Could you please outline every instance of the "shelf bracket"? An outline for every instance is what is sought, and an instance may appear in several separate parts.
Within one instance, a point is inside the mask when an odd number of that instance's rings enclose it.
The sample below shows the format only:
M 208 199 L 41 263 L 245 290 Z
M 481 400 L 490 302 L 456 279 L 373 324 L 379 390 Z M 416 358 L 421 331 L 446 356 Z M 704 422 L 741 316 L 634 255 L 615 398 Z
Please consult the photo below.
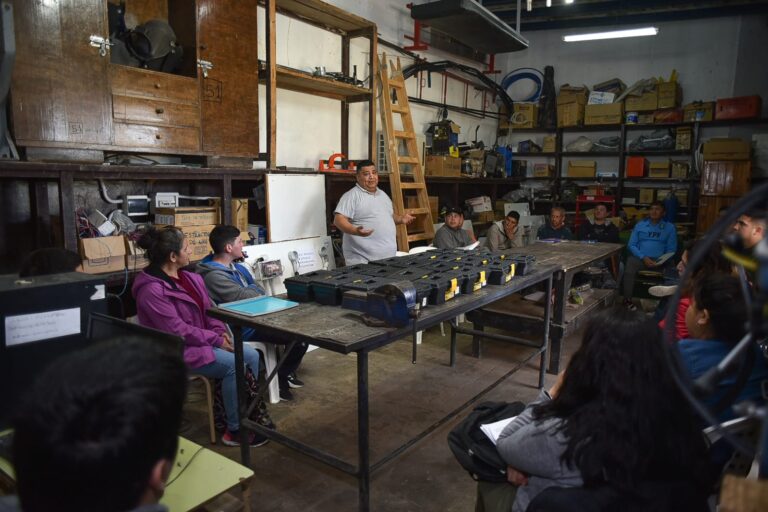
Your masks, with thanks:
M 421 28 L 427 25 L 417 20 L 414 20 L 414 35 L 412 36 L 406 34 L 404 37 L 409 40 L 413 41 L 414 45 L 405 46 L 403 50 L 410 51 L 425 51 L 429 49 L 429 45 L 426 43 L 421 41 Z M 405 6 L 410 9 L 413 7 L 413 3 L 409 3 Z

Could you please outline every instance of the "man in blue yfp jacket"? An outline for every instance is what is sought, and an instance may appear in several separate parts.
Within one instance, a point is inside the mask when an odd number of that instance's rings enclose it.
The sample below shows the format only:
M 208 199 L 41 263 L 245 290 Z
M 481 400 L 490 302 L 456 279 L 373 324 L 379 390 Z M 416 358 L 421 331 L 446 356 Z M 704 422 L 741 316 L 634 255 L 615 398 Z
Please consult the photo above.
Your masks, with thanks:
M 665 212 L 662 202 L 656 201 L 651 203 L 649 217 L 639 222 L 633 230 L 628 245 L 629 253 L 625 266 L 623 286 L 624 304 L 631 309 L 636 309 L 631 301 L 635 278 L 638 271 L 644 269 L 662 271 L 666 267 L 674 264 L 671 258 L 660 264 L 656 262 L 658 258 L 667 253 L 674 253 L 677 248 L 677 238 L 675 225 L 662 220 Z
M 202 260 L 197 267 L 197 272 L 202 275 L 208 292 L 213 302 L 217 304 L 231 302 L 265 295 L 265 290 L 255 282 L 250 272 L 240 261 L 244 259 L 243 246 L 239 228 L 229 225 L 218 225 L 209 234 L 209 240 L 213 253 Z M 278 371 L 281 400 L 289 401 L 294 398 L 290 388 L 298 388 L 304 385 L 296 376 L 296 371 L 307 349 L 307 344 L 297 343 Z M 253 328 L 243 328 L 243 340 L 257 341 Z

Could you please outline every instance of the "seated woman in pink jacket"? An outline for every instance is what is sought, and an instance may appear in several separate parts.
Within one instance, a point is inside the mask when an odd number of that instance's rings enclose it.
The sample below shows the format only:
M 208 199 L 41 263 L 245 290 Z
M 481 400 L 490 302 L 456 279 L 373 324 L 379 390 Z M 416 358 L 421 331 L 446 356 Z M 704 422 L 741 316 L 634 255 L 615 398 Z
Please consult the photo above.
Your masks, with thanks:
M 195 273 L 182 269 L 191 262 L 189 244 L 180 229 L 173 227 L 160 229 L 152 228 L 143 234 L 138 243 L 146 252 L 150 265 L 136 277 L 132 290 L 136 300 L 139 322 L 143 325 L 181 336 L 185 339 L 184 360 L 192 372 L 212 378 L 222 378 L 222 390 L 227 421 L 227 429 L 222 438 L 222 443 L 229 446 L 239 446 L 239 420 L 236 390 L 233 342 L 225 324 L 207 315 L 206 310 L 212 306 L 202 278 Z M 259 352 L 246 344 L 244 348 L 244 361 L 255 377 L 259 374 Z M 267 438 L 251 433 L 250 446 L 259 446 L 268 442 Z

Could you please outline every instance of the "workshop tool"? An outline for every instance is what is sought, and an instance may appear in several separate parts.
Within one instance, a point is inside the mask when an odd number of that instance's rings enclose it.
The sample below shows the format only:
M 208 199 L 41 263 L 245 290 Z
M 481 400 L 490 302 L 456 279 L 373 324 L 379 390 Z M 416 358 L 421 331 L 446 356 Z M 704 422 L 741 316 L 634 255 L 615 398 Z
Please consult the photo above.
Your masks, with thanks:
M 392 77 L 385 53 L 379 64 L 379 79 L 382 85 L 382 91 L 379 95 L 381 114 L 388 154 L 388 161 L 390 169 L 390 187 L 395 215 L 411 214 L 416 218 L 410 232 L 405 224 L 397 224 L 396 229 L 398 250 L 408 252 L 412 241 L 431 241 L 434 237 L 435 232 L 424 175 L 417 148 L 415 131 L 408 100 L 408 95 L 399 59 L 396 66 L 392 65 Z M 402 130 L 395 129 L 394 115 L 401 115 Z M 404 192 L 411 193 L 406 198 L 415 199 L 415 204 L 405 208 L 406 200 Z M 404 141 L 405 154 L 400 154 L 401 142 Z M 413 181 L 400 181 L 411 177 Z M 405 174 L 409 166 L 411 172 Z
M 344 154 L 340 153 L 335 153 L 330 156 L 328 160 L 320 160 L 318 170 L 322 172 L 345 174 L 354 174 L 356 171 L 356 165 L 354 161 L 348 160 Z
M 417 293 L 413 283 L 406 281 L 394 281 L 382 284 L 370 291 L 356 290 L 349 290 L 344 292 L 343 301 L 343 307 L 363 312 L 369 316 L 382 321 L 389 325 L 399 327 L 405 326 L 413 319 L 418 318 L 417 299 Z

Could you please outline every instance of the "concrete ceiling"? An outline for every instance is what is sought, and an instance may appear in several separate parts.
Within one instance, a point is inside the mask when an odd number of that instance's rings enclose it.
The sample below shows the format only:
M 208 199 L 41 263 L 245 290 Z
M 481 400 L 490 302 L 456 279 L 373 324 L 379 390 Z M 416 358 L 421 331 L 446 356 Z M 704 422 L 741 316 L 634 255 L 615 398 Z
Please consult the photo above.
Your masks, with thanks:
M 522 34 L 536 30 L 594 27 L 610 25 L 634 25 L 658 22 L 710 17 L 717 17 L 768 13 L 768 0 L 576 0 L 571 4 L 565 4 L 564 0 L 552 0 L 552 7 L 546 7 L 546 0 L 533 0 L 533 10 L 529 12 L 525 8 L 527 1 L 522 0 L 521 29 Z M 482 0 L 480 3 L 514 28 L 516 21 L 516 0 Z

